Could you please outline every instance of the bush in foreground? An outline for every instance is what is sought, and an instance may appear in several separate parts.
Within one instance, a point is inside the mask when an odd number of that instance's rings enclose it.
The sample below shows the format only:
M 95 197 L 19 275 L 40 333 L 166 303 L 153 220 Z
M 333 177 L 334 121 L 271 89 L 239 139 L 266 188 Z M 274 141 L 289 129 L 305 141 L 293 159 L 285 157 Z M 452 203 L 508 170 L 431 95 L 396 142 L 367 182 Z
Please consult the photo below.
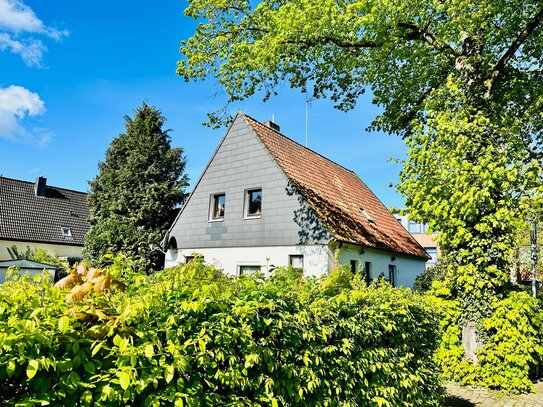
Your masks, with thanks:
M 288 405 L 315 406 L 436 406 L 441 392 L 433 359 L 437 338 L 437 320 L 426 304 L 409 290 L 395 289 L 386 284 L 367 288 L 362 280 L 339 271 L 321 280 L 304 278 L 294 271 L 278 270 L 269 279 L 261 275 L 229 278 L 199 261 L 149 276 L 128 275 L 126 292 L 88 290 L 82 300 L 66 302 L 67 291 L 26 280 L 7 283 L 0 287 L 0 400 L 8 404 L 35 405 L 46 403 L 54 405 L 170 405 L 208 406 L 223 405 L 271 406 Z M 126 274 L 126 269 L 118 261 L 114 269 L 101 274 Z
M 513 393 L 528 393 L 534 390 L 532 380 L 541 376 L 543 365 L 543 311 L 541 301 L 522 291 L 510 291 L 502 294 L 502 298 L 497 298 L 492 305 L 491 315 L 482 321 L 481 334 L 485 340 L 481 348 L 477 351 L 478 363 L 474 364 L 471 359 L 465 360 L 461 337 L 461 326 L 465 321 L 461 314 L 459 300 L 452 296 L 446 282 L 437 282 L 426 298 L 429 304 L 440 313 L 440 318 L 443 335 L 436 356 L 436 361 L 440 367 L 445 379 L 457 381 L 465 385 L 481 386 Z

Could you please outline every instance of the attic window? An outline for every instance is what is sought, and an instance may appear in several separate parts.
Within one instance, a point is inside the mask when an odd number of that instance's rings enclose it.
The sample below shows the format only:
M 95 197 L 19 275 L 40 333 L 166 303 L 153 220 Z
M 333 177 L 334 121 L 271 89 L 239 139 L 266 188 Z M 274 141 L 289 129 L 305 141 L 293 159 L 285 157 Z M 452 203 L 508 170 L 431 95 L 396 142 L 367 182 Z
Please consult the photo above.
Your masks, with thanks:
M 246 190 L 246 197 L 245 208 L 246 210 L 245 217 L 261 217 L 262 199 L 262 189 L 255 189 L 253 190 Z
M 225 194 L 225 193 L 212 195 L 210 219 L 211 221 L 222 220 L 224 219 L 225 207 Z
M 71 231 L 72 230 L 68 227 L 62 227 L 62 233 L 64 237 L 70 237 L 72 236 Z
M 368 219 L 369 223 L 373 224 L 375 223 L 373 219 L 371 217 L 367 212 L 366 210 L 361 207 L 359 208 L 362 214 Z

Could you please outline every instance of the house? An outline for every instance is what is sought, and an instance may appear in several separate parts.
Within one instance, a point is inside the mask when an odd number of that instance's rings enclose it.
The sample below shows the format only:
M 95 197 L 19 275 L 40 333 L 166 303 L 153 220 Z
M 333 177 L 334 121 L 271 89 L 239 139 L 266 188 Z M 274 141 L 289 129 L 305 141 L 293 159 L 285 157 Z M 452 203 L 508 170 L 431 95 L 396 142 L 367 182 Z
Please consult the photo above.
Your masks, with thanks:
M 88 215 L 87 194 L 80 192 L 47 185 L 46 178 L 39 176 L 34 183 L 4 177 L 0 177 L 0 260 L 9 259 L 8 248 L 14 245 L 18 248 L 19 252 L 24 252 L 28 245 L 31 249 L 42 248 L 55 256 L 70 258 L 81 258 L 85 234 L 89 228 L 87 220 Z
M 320 275 L 332 269 L 337 262 L 349 265 L 353 272 L 364 273 L 367 279 L 383 276 L 395 285 L 412 286 L 416 276 L 423 271 L 428 255 L 412 236 L 405 230 L 355 173 L 282 135 L 277 124 L 269 122 L 261 123 L 239 111 L 165 238 L 166 267 L 190 261 L 196 253 L 204 256 L 206 262 L 217 266 L 232 275 L 250 273 L 260 269 L 267 271 L 273 266 L 291 265 L 310 275 Z
M 436 238 L 437 233 L 428 233 L 428 224 L 424 222 L 418 222 L 410 219 L 408 214 L 400 214 L 399 211 L 393 211 L 394 216 L 425 250 L 432 258 L 426 262 L 426 269 L 437 264 L 440 251 Z

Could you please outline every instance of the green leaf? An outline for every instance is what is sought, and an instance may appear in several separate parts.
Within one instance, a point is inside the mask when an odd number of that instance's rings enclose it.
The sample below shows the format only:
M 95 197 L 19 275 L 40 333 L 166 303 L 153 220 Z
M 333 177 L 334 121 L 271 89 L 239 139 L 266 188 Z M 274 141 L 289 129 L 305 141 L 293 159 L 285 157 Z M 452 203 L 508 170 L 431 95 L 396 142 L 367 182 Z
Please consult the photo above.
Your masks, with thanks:
M 85 404 L 89 404 L 92 402 L 93 398 L 92 394 L 89 390 L 85 390 L 82 394 L 80 398 L 81 403 Z
M 175 371 L 174 367 L 170 365 L 166 365 L 164 371 L 164 377 L 167 383 L 171 382 L 172 378 L 173 379 Z
M 6 367 L 6 372 L 9 378 L 10 377 L 11 377 L 15 371 L 17 366 L 17 365 L 13 360 L 9 360 Z
M 119 378 L 119 382 L 123 390 L 127 390 L 130 384 L 130 375 L 129 373 L 125 371 L 122 371 L 117 373 L 117 377 Z
M 68 317 L 67 316 L 63 316 L 59 319 L 58 324 L 58 328 L 61 333 L 64 334 L 69 330 L 70 325 L 70 321 Z
M 36 374 L 39 368 L 39 362 L 36 360 L 30 360 L 27 366 L 26 372 L 28 379 L 32 379 Z
M 94 374 L 96 370 L 95 365 L 92 361 L 87 361 L 84 365 L 84 367 L 85 371 L 91 374 Z
M 100 350 L 104 343 L 102 342 L 98 342 L 92 349 L 91 356 L 93 356 Z
M 146 357 L 150 359 L 153 358 L 154 354 L 154 348 L 152 344 L 150 344 L 146 346 L 144 352 Z

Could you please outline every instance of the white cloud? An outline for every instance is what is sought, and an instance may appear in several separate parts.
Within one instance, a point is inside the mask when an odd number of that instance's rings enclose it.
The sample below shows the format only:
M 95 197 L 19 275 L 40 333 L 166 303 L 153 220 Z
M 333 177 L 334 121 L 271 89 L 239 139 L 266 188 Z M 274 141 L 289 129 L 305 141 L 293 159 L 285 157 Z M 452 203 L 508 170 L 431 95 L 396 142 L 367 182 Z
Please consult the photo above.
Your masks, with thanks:
M 38 127 L 33 127 L 27 123 L 28 119 L 41 115 L 46 111 L 44 103 L 38 94 L 34 93 L 23 87 L 19 86 L 10 86 L 6 88 L 0 88 L 0 137 L 11 141 L 31 143 L 43 148 L 51 139 L 53 134 L 50 130 Z
M 9 51 L 20 56 L 25 64 L 28 66 L 41 66 L 43 54 L 46 49 L 41 40 L 31 39 L 20 41 L 13 38 L 7 33 L 0 32 L 0 51 Z
M 20 0 L 0 0 L 0 51 L 7 51 L 20 55 L 24 62 L 29 66 L 41 66 L 43 54 L 47 49 L 41 41 L 33 37 L 33 35 L 39 35 L 49 37 L 58 42 L 70 33 L 66 30 L 59 30 L 53 27 L 46 26 L 36 15 L 31 8 L 26 5 Z

